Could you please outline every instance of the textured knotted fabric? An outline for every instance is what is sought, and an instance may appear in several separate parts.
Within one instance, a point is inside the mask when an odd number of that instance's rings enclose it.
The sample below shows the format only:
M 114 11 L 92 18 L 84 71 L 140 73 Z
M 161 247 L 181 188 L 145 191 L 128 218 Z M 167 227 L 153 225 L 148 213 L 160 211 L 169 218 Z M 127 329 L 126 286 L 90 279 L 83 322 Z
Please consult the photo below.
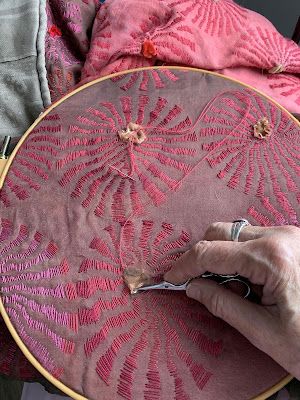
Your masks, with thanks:
M 0 283 L 1 297 L 11 322 L 30 351 L 45 369 L 69 387 L 90 399 L 126 399 L 180 399 L 231 400 L 250 399 L 279 381 L 287 374 L 269 357 L 255 348 L 235 330 L 209 313 L 203 306 L 180 293 L 157 291 L 131 295 L 123 280 L 123 271 L 128 268 L 140 269 L 158 278 L 167 271 L 181 254 L 202 238 L 206 227 L 214 221 L 230 221 L 241 215 L 252 223 L 266 226 L 288 224 L 299 225 L 299 126 L 288 113 L 252 90 L 226 79 L 197 71 L 166 68 L 158 68 L 119 75 L 94 84 L 73 95 L 54 108 L 30 133 L 14 158 L 0 194 Z

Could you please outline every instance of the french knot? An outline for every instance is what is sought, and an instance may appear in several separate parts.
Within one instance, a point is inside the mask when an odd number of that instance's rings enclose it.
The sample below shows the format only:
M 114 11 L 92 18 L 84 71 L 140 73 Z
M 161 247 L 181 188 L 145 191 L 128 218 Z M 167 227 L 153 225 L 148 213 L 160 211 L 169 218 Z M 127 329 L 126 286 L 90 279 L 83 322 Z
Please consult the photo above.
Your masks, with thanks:
M 124 129 L 118 132 L 119 137 L 122 141 L 127 142 L 131 142 L 135 144 L 139 144 L 143 143 L 146 139 L 146 135 L 141 126 L 132 122 L 130 122 L 127 126 L 126 130 Z
M 271 125 L 266 117 L 262 117 L 253 127 L 254 131 L 253 133 L 254 137 L 258 138 L 259 139 L 265 139 L 271 135 L 272 131 Z

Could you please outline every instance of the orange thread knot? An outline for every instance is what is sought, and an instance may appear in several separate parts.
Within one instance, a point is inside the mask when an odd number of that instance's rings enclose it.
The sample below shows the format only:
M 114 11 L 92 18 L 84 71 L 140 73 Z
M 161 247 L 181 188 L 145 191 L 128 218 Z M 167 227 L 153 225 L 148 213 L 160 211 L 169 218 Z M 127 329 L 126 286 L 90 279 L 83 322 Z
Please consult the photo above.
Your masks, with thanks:
M 49 35 L 53 38 L 57 37 L 61 37 L 62 36 L 62 32 L 61 31 L 56 25 L 52 25 L 48 30 Z
M 157 55 L 157 53 L 154 44 L 149 40 L 145 40 L 143 44 L 142 45 L 142 53 L 145 58 L 152 58 Z

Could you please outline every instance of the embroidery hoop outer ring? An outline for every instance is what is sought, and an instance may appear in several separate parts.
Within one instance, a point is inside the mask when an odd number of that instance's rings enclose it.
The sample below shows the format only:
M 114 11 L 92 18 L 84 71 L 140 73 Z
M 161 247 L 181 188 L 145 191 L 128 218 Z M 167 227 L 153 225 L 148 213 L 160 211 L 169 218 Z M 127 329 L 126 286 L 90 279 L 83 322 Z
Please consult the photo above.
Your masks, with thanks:
M 262 92 L 238 80 L 213 72 L 189 67 L 167 66 L 157 66 L 155 67 L 145 67 L 123 71 L 99 78 L 88 83 L 80 87 L 69 93 L 53 104 L 44 112 L 36 120 L 28 129 L 18 143 L 9 158 L 0 164 L 0 189 L 2 188 L 7 174 L 14 158 L 22 145 L 33 129 L 41 122 L 43 118 L 59 105 L 70 97 L 87 88 L 102 81 L 118 76 L 140 71 L 158 69 L 168 69 L 197 72 L 219 77 L 239 84 L 256 92 L 271 102 L 286 113 L 300 128 L 300 122 L 282 106 L 270 97 Z M 67 395 L 75 400 L 90 400 L 74 391 L 52 376 L 39 362 L 31 353 L 23 342 L 12 324 L 6 311 L 0 295 L 0 312 L 7 327 L 16 343 L 27 359 L 47 380 Z M 293 375 L 287 374 L 288 375 L 270 388 L 249 400 L 264 400 L 266 399 L 281 389 L 293 379 Z

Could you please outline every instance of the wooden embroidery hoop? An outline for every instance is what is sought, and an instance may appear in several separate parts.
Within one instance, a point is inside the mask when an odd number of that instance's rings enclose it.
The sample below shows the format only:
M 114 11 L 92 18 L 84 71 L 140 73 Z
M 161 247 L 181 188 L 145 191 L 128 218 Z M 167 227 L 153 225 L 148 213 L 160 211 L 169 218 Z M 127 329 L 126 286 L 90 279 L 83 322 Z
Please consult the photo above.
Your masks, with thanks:
M 293 121 L 300 126 L 300 122 L 283 107 L 269 96 L 250 86 L 238 80 L 224 76 L 214 72 L 189 67 L 167 66 L 159 66 L 155 67 L 144 67 L 120 72 L 96 79 L 84 85 L 69 93 L 52 105 L 43 113 L 36 120 L 24 134 L 7 160 L 0 160 L 0 189 L 2 188 L 5 179 L 14 158 L 22 145 L 31 132 L 43 119 L 49 113 L 68 98 L 93 85 L 111 78 L 135 72 L 157 69 L 167 69 L 191 71 L 219 77 L 239 84 L 256 92 L 267 99 L 279 108 L 288 114 Z M 77 393 L 52 376 L 39 362 L 30 352 L 18 334 L 11 322 L 0 297 L 0 312 L 9 331 L 20 349 L 28 360 L 44 377 L 60 390 L 70 397 L 76 400 L 88 400 L 87 398 Z M 278 391 L 292 380 L 293 376 L 289 374 L 277 383 L 262 393 L 249 400 L 264 400 L 266 399 Z

